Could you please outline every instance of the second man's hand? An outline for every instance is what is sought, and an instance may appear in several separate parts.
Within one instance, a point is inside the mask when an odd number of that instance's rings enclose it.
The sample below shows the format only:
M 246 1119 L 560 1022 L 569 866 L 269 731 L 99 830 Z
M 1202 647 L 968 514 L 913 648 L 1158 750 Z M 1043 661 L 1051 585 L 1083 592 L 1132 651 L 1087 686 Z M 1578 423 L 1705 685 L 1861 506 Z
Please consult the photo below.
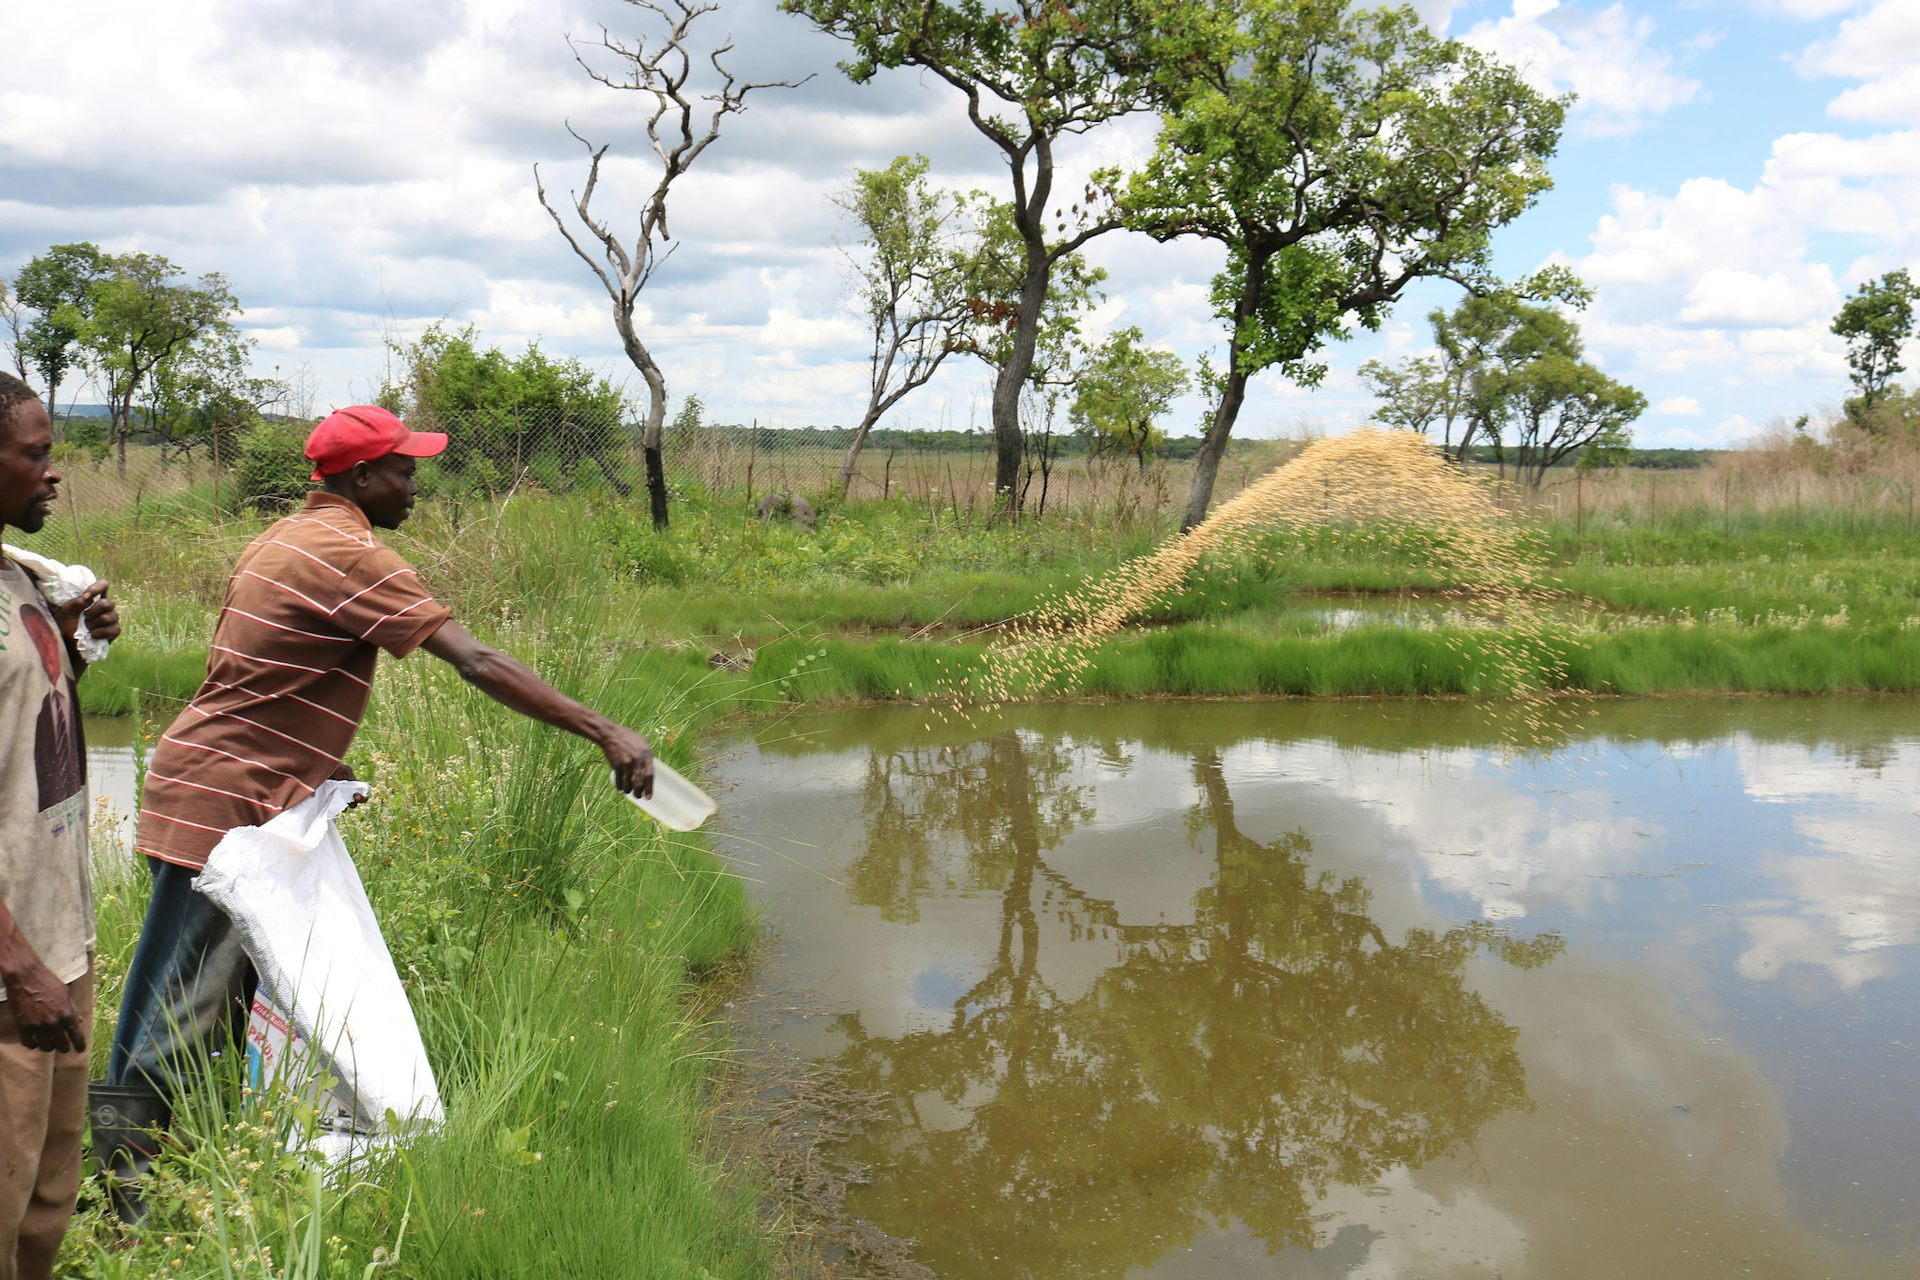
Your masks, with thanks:
M 330 780 L 353 782 L 358 781 L 357 775 L 351 766 L 342 761 L 330 776 Z M 368 797 L 364 795 L 357 795 L 349 802 L 348 809 L 358 807 L 366 803 Z
M 618 725 L 612 725 L 599 742 L 613 771 L 616 785 L 622 790 L 648 798 L 652 795 L 654 770 L 653 755 L 648 739 L 643 735 Z

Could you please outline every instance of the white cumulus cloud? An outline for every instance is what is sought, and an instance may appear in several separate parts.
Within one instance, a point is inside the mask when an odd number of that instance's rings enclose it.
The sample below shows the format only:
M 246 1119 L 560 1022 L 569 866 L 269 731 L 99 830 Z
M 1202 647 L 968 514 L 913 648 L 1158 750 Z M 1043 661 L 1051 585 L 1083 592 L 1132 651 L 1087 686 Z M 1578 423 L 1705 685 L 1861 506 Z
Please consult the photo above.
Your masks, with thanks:
M 1830 316 L 1840 300 L 1840 291 L 1827 267 L 1818 263 L 1797 265 L 1793 271 L 1758 272 L 1728 268 L 1712 268 L 1700 276 L 1691 287 L 1678 318 L 1685 323 L 1744 329 L 1790 327 Z
M 1518 68 L 1536 87 L 1555 94 L 1573 91 L 1578 97 L 1574 118 L 1577 128 L 1592 136 L 1634 133 L 1668 110 L 1694 100 L 1700 88 L 1699 82 L 1678 72 L 1672 56 L 1652 43 L 1656 25 L 1646 16 L 1635 16 L 1621 3 L 1595 12 L 1549 0 L 1515 0 L 1510 16 L 1477 24 L 1463 36 L 1467 42 Z
M 1920 5 L 1911 0 L 1879 0 L 1866 10 L 1841 22 L 1833 34 L 1810 44 L 1798 60 L 1798 69 L 1804 76 L 1836 78 L 1863 82 L 1837 95 L 1828 105 L 1828 114 L 1839 119 L 1891 124 L 1920 125 L 1920 40 Z

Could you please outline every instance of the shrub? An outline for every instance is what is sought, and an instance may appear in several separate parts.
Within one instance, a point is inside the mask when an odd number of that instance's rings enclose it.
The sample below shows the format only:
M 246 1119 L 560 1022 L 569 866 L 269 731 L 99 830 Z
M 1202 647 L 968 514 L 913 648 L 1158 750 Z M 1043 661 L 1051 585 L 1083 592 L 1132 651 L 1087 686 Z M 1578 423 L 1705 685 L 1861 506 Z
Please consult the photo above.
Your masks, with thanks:
M 304 455 L 305 433 L 300 427 L 261 420 L 253 424 L 241 437 L 233 478 L 237 497 L 240 502 L 263 511 L 283 509 L 302 501 L 309 488 L 312 464 Z

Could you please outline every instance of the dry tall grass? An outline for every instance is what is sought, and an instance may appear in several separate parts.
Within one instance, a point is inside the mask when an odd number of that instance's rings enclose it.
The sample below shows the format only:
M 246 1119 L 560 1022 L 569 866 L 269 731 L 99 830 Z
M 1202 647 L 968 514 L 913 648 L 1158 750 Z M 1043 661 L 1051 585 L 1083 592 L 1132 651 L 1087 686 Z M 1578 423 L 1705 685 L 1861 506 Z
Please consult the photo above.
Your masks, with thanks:
M 798 443 L 769 444 L 734 433 L 703 430 L 669 438 L 666 462 L 670 482 L 695 482 L 710 492 L 740 491 L 750 503 L 765 494 L 786 492 L 809 496 L 831 491 L 845 456 L 839 449 Z M 1194 472 L 1192 461 L 1153 462 L 1143 469 L 1130 459 L 1056 458 L 1045 471 L 1022 472 L 1023 508 L 1029 514 L 1066 513 L 1114 515 L 1170 516 L 1183 510 Z M 851 500 L 901 500 L 935 509 L 986 514 L 994 507 L 994 458 L 984 437 L 979 450 L 971 452 L 902 448 L 870 448 L 863 453 L 847 493 Z M 1266 440 L 1238 444 L 1223 462 L 1216 486 L 1216 499 L 1227 499 L 1299 452 L 1302 441 Z

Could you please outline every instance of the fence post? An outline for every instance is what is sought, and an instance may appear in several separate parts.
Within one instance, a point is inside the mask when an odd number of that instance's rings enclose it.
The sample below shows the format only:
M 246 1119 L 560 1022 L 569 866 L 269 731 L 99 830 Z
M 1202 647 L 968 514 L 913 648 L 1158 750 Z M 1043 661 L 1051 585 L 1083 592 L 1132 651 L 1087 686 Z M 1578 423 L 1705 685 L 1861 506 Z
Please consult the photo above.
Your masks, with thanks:
M 897 445 L 890 446 L 883 471 L 883 502 L 890 497 L 890 478 L 891 466 Z
M 1576 537 L 1583 537 L 1584 525 L 1584 472 L 1576 471 Z
M 753 491 L 754 467 L 757 454 L 757 442 L 758 436 L 757 417 L 751 420 L 749 442 L 749 457 L 746 478 L 746 500 L 748 509 L 751 510 L 753 505 Z

